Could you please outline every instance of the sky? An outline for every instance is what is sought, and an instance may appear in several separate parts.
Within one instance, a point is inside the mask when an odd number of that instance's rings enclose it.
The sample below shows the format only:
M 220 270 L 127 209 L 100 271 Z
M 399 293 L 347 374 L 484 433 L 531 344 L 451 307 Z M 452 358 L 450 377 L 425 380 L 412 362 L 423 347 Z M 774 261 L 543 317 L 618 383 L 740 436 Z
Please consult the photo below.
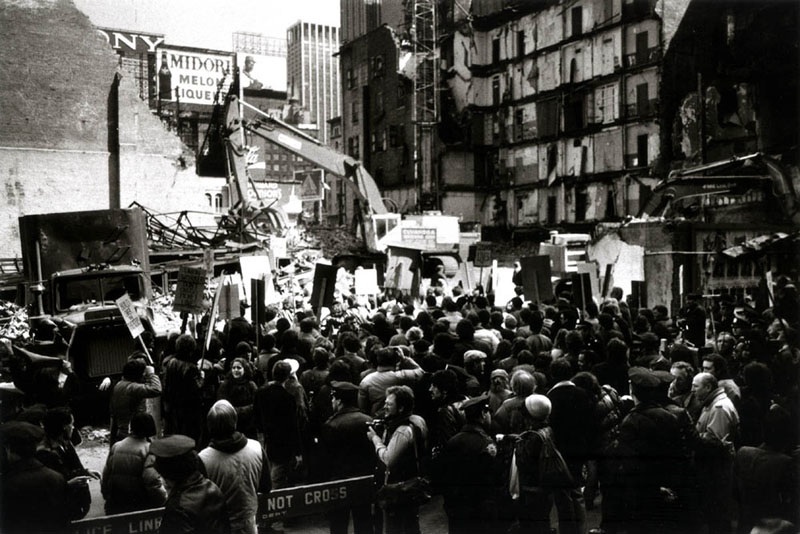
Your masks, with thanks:
M 95 26 L 115 29 L 164 34 L 166 44 L 232 51 L 232 33 L 238 31 L 261 33 L 270 37 L 285 38 L 287 28 L 299 20 L 335 26 L 340 26 L 339 0 L 95 0 L 73 0 L 78 9 L 87 15 Z

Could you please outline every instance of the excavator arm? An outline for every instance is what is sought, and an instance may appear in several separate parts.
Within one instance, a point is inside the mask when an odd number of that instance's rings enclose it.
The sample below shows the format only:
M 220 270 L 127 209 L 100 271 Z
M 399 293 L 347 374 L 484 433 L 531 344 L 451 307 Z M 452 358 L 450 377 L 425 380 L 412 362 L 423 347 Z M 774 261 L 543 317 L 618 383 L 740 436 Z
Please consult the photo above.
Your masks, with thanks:
M 661 182 L 654 189 L 652 195 L 640 214 L 640 218 L 657 218 L 663 216 L 672 203 L 688 198 L 712 195 L 728 194 L 741 195 L 751 190 L 770 191 L 779 201 L 784 217 L 796 223 L 800 223 L 797 194 L 794 190 L 791 180 L 774 159 L 760 153 L 747 155 L 691 168 L 672 172 L 667 180 Z
M 381 250 L 378 238 L 397 224 L 400 218 L 399 214 L 389 213 L 382 200 L 378 186 L 358 160 L 340 153 L 301 131 L 285 123 L 266 114 L 257 108 L 241 101 L 235 95 L 229 95 L 226 114 L 226 139 L 229 156 L 230 173 L 239 199 L 247 199 L 246 148 L 244 144 L 244 132 L 254 135 L 279 146 L 334 175 L 345 178 L 344 182 L 350 187 L 358 199 L 361 210 L 359 217 L 365 246 L 372 251 Z M 253 119 L 245 120 L 239 110 L 240 105 L 253 112 Z

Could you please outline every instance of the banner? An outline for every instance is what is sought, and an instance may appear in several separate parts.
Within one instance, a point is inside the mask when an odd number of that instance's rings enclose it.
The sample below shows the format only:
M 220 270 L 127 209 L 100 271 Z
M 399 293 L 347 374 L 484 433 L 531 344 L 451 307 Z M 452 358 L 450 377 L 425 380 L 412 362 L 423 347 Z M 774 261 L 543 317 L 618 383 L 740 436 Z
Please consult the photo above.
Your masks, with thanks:
M 126 293 L 116 300 L 116 303 L 129 330 L 133 338 L 136 338 L 145 332 L 143 325 L 139 316 L 128 293 Z

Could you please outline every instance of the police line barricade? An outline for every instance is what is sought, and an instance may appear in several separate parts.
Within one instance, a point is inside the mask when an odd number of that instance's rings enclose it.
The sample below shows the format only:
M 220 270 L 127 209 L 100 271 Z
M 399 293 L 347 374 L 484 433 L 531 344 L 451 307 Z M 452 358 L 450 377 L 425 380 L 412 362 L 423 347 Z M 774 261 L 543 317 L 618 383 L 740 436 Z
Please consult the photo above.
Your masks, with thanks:
M 259 495 L 259 506 L 257 514 L 257 523 L 261 524 L 296 517 L 313 515 L 340 508 L 372 502 L 375 496 L 374 477 L 369 476 L 358 477 L 302 486 L 285 488 Z M 164 508 L 156 508 L 148 510 L 78 520 L 71 523 L 73 534 L 136 534 L 159 531 Z

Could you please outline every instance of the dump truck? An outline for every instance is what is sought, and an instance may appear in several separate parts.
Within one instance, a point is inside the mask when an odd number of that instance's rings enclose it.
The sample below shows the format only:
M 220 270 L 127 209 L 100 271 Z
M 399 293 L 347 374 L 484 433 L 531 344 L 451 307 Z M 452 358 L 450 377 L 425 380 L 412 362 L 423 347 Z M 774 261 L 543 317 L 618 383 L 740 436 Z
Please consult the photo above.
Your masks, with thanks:
M 28 361 L 22 367 L 26 373 L 14 377 L 23 390 L 26 382 L 38 367 L 60 364 L 55 358 L 66 360 L 71 364 L 78 387 L 77 394 L 85 403 L 95 403 L 99 384 L 107 377 L 113 378 L 121 374 L 123 365 L 134 350 L 142 349 L 142 342 L 133 338 L 115 301 L 125 294 L 129 296 L 145 330 L 144 338 L 154 336 L 149 269 L 149 255 L 144 213 L 137 208 L 27 215 L 18 218 L 25 280 L 18 299 L 23 299 L 27 309 L 35 342 L 26 346 L 15 347 L 15 355 Z

